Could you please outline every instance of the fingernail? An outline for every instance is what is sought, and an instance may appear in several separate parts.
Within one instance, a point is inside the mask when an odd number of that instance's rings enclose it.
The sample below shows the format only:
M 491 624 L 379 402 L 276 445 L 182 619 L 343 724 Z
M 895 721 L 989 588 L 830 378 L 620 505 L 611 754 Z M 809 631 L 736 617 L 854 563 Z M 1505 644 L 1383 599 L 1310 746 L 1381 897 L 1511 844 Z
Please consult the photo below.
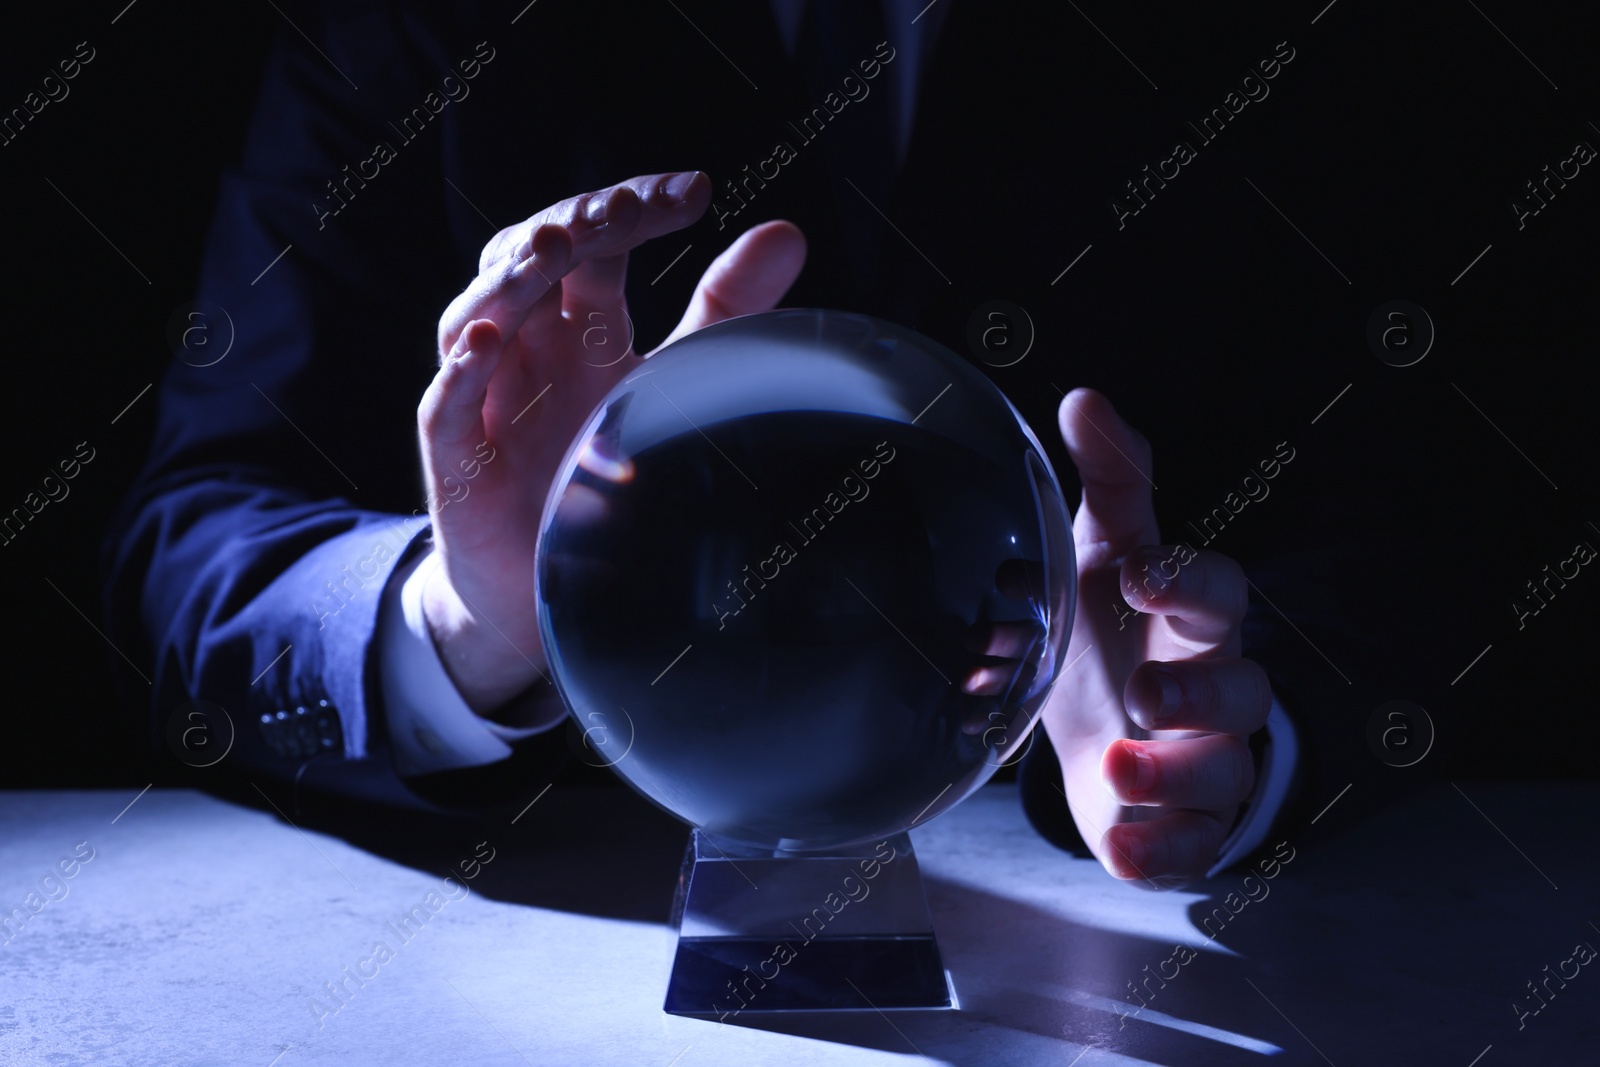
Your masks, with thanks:
M 681 201 L 685 199 L 692 183 L 700 172 L 696 171 L 678 173 L 668 180 L 663 187 L 663 192 L 670 198 Z
M 1131 786 L 1127 791 L 1129 796 L 1136 798 L 1148 794 L 1155 784 L 1156 770 L 1153 758 L 1142 746 L 1125 744 L 1124 748 L 1134 759 L 1134 778 Z
M 603 221 L 606 215 L 609 198 L 609 194 L 601 194 L 590 198 L 585 206 L 584 219 L 591 224 L 597 224 Z

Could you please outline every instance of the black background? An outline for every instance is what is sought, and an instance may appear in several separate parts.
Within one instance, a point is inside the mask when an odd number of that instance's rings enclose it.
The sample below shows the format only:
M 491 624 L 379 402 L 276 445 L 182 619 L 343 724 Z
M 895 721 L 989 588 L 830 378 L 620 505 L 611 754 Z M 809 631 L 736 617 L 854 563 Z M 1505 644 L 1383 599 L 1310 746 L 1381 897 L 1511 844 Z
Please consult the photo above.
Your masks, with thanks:
M 1047 442 L 1064 481 L 1072 480 L 1052 422 L 1059 389 L 1123 378 L 1106 366 L 1149 365 L 1147 389 L 1111 397 L 1155 443 L 1164 524 L 1208 512 L 1281 439 L 1301 449 L 1300 486 L 1241 515 L 1236 538 L 1217 547 L 1247 560 L 1316 521 L 1320 476 L 1371 485 L 1370 497 L 1341 496 L 1343 519 L 1372 533 L 1373 556 L 1362 620 L 1385 631 L 1395 663 L 1406 663 L 1408 632 L 1448 630 L 1461 668 L 1493 647 L 1456 686 L 1450 670 L 1415 676 L 1390 695 L 1418 701 L 1446 722 L 1456 703 L 1492 712 L 1451 743 L 1456 771 L 1588 775 L 1595 708 L 1591 637 L 1600 581 L 1586 571 L 1520 632 L 1509 602 L 1582 538 L 1600 546 L 1592 405 L 1597 167 L 1592 163 L 1519 232 L 1510 199 L 1581 139 L 1600 147 L 1592 47 L 1578 5 L 1391 5 L 1341 0 L 1319 16 L 1314 3 L 1171 12 L 1096 5 L 1086 19 L 1064 56 L 1060 99 L 1037 101 L 1029 121 L 997 123 L 995 141 L 948 165 L 977 169 L 1052 144 L 1072 179 L 992 202 L 949 205 L 962 222 L 995 233 L 992 293 L 963 284 L 941 341 L 965 351 L 964 323 L 986 297 L 1028 308 L 1039 338 L 1026 361 L 989 371 Z M 99 547 L 117 500 L 140 466 L 154 423 L 154 390 L 120 413 L 169 362 L 168 320 L 191 296 L 219 173 L 237 160 L 261 67 L 275 34 L 294 32 L 271 3 L 211 6 L 114 0 L 15 19 L 0 50 L 0 108 L 10 110 L 85 39 L 98 54 L 1 154 L 7 343 L 0 509 L 15 507 L 82 440 L 96 459 L 0 553 L 7 610 L 0 786 L 142 785 L 148 778 L 139 694 L 118 691 L 101 618 Z M 1106 201 L 1169 148 L 1281 39 L 1298 51 L 1262 100 L 1120 232 Z M 1432 352 L 1416 367 L 1388 367 L 1364 340 L 1371 310 L 1397 297 L 1425 306 L 1439 332 Z M 1060 281 L 1011 279 L 1003 267 L 1007 233 L 1059 242 L 1061 267 L 1093 246 Z M 1031 57 L 1050 53 L 1020 24 L 994 31 Z M 621 103 L 633 89 L 612 71 L 584 90 Z M 1150 350 L 1182 316 L 1192 349 Z M 1186 399 L 1216 376 L 1231 380 L 1200 409 Z M 725 76 L 715 56 L 695 54 L 694 76 Z M 574 0 L 545 0 L 517 25 L 537 33 L 540 9 Z M 688 30 L 663 46 L 705 48 Z M 1309 420 L 1351 386 L 1314 427 Z
M 282 18 L 269 4 L 218 7 L 137 3 L 117 19 L 121 3 L 52 6 L 12 25 L 3 43 L 3 95 L 8 113 L 85 40 L 97 54 L 70 83 L 71 95 L 44 108 L 0 154 L 9 283 L 5 292 L 13 372 L 4 394 L 4 497 L 14 507 L 84 440 L 96 455 L 71 483 L 68 498 L 48 505 L 0 553 L 11 630 L 4 650 L 7 728 L 0 770 L 5 785 L 127 784 L 143 773 L 145 746 L 141 715 L 114 681 L 114 652 L 90 626 L 103 630 L 100 543 L 118 501 L 142 464 L 154 425 L 153 389 L 112 425 L 111 421 L 173 358 L 164 338 L 170 314 L 191 298 L 220 170 L 238 158 L 262 64 Z

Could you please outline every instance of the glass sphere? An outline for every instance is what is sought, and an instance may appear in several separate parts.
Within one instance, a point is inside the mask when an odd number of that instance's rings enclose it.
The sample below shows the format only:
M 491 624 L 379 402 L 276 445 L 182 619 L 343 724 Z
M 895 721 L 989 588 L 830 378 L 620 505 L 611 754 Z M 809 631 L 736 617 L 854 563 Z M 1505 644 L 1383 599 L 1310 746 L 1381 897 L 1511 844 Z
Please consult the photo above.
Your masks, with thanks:
M 999 390 L 961 357 L 912 331 L 863 315 L 819 310 L 782 310 L 731 319 L 686 336 L 642 362 L 603 400 L 571 447 L 551 491 L 538 544 L 538 608 L 542 635 L 558 688 L 584 733 L 586 751 L 670 813 L 723 839 L 761 850 L 806 852 L 874 841 L 930 820 L 971 794 L 1003 764 L 1019 757 L 1062 661 L 1074 609 L 1075 573 L 1070 518 L 1040 443 Z

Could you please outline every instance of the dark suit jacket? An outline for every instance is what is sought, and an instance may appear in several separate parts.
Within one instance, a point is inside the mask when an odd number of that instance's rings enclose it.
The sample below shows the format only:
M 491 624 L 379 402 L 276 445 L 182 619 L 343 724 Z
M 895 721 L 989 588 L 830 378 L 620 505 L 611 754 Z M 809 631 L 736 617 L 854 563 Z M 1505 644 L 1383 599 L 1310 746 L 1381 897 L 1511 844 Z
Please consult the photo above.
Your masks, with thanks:
M 1372 385 L 1386 368 L 1343 335 L 1364 311 L 1328 311 L 1334 280 L 1238 179 L 1271 181 L 1300 144 L 1292 98 L 1317 76 L 1298 54 L 1275 74 L 1273 91 L 1208 144 L 1184 127 L 1278 44 L 1264 28 L 1235 65 L 1198 51 L 1193 85 L 1156 98 L 1069 6 L 951 3 L 924 68 L 910 153 L 881 204 L 876 278 L 857 285 L 838 187 L 826 167 L 850 164 L 824 134 L 807 144 L 794 124 L 816 106 L 785 56 L 765 5 L 537 4 L 433 4 L 354 1 L 285 8 L 305 36 L 285 28 L 269 66 L 243 160 L 225 178 L 197 295 L 232 318 L 233 348 L 214 366 L 173 365 L 161 384 L 158 440 L 112 540 L 110 596 L 115 638 L 140 648 L 153 669 L 152 739 L 174 707 L 197 695 L 224 706 L 239 730 L 228 765 L 259 781 L 408 804 L 419 796 L 396 779 L 386 748 L 372 644 L 379 594 L 393 568 L 426 534 L 415 442 L 415 407 L 435 368 L 436 316 L 474 275 L 480 247 L 498 230 L 557 200 L 638 174 L 696 167 L 713 175 L 720 205 L 695 227 L 635 252 L 629 298 L 642 352 L 670 329 L 703 266 L 746 226 L 773 216 L 795 219 L 810 238 L 810 263 L 786 303 L 868 311 L 963 350 L 974 310 L 997 296 L 1026 307 L 1038 336 L 1027 360 L 989 372 L 1039 432 L 1070 495 L 1076 483 L 1053 426 L 1062 389 L 1094 384 L 1154 441 L 1162 521 L 1173 537 L 1240 557 L 1256 585 L 1247 641 L 1307 730 L 1306 796 L 1318 806 L 1352 780 L 1351 811 L 1378 800 L 1397 776 L 1365 747 L 1368 713 L 1391 696 L 1436 702 L 1450 674 L 1484 643 L 1470 624 L 1490 612 L 1461 595 L 1446 637 L 1416 625 L 1405 576 L 1477 555 L 1442 531 L 1462 528 L 1477 511 L 1442 492 L 1429 442 L 1433 379 Z M 1041 743 L 1026 775 L 1035 822 L 1066 845 L 1073 835 L 1048 786 L 1056 767 Z M 1127 184 L 1187 136 L 1200 153 L 1130 217 Z M 1240 481 L 1285 443 L 1295 454 L 1262 497 L 1240 506 Z M 747 182 L 781 142 L 795 154 L 770 181 Z M 1310 418 L 1353 378 L 1358 387 L 1315 426 Z M 878 42 L 861 40 L 842 51 L 871 57 Z M 544 741 L 538 759 L 559 761 L 561 744 Z M 738 212 L 727 181 L 744 181 Z

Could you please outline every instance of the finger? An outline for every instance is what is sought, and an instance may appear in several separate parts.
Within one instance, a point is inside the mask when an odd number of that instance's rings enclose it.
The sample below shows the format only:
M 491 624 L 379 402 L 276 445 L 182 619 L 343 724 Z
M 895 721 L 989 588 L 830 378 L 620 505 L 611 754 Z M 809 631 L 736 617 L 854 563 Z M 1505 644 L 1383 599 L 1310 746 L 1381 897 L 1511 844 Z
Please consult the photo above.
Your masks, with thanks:
M 625 357 L 633 353 L 633 324 L 628 315 L 624 293 L 630 254 L 625 253 L 592 259 L 576 266 L 562 283 L 561 317 L 577 329 L 586 365 L 601 368 L 615 368 L 614 373 L 618 377 L 630 370 L 632 361 L 623 362 Z M 530 322 L 538 321 L 536 316 L 530 316 Z
M 1196 738 L 1148 741 L 1120 739 L 1109 744 L 1100 763 L 1103 783 L 1121 803 L 1132 806 L 1162 806 L 1216 811 L 1244 801 L 1254 784 L 1253 758 L 1245 741 L 1236 736 L 1216 734 Z
M 521 329 L 530 310 L 575 267 L 591 260 L 615 257 L 653 237 L 690 225 L 703 214 L 710 201 L 710 180 L 698 171 L 638 177 L 611 187 L 565 200 L 496 235 L 482 251 L 479 275 L 463 294 L 454 300 L 439 323 L 439 346 L 442 353 L 454 345 L 458 330 L 474 318 L 491 318 L 505 338 Z
M 441 359 L 457 345 L 462 330 L 473 320 L 487 319 L 495 325 L 501 338 L 514 337 L 538 302 L 554 291 L 571 264 L 572 244 L 570 235 L 561 226 L 545 225 L 533 231 L 515 255 L 509 256 L 476 277 L 466 290 L 453 300 L 440 319 L 438 337 Z
M 502 344 L 494 324 L 481 318 L 467 325 L 454 349 L 427 388 L 418 407 L 418 433 L 422 447 L 422 475 L 427 486 L 427 511 L 436 521 L 447 505 L 464 500 L 470 492 L 465 479 L 457 474 L 471 469 L 480 457 L 477 449 L 489 442 L 483 422 L 483 401 L 501 360 Z M 443 536 L 443 528 L 435 527 L 435 532 Z
M 1017 665 L 1014 663 L 1006 666 L 987 666 L 975 668 L 966 675 L 963 682 L 963 691 L 969 695 L 980 696 L 991 696 L 1004 692 L 1010 685 L 1017 672 Z
M 972 669 L 964 676 L 963 689 L 969 695 L 990 696 L 1005 692 L 1019 678 L 1019 669 L 1040 638 L 1043 629 L 1037 624 L 1003 622 L 977 625 L 970 628 L 966 640 L 966 649 L 983 657 L 1003 662 L 983 664 Z
M 1083 501 L 1074 523 L 1075 541 L 1080 548 L 1102 543 L 1111 557 L 1119 556 L 1138 545 L 1156 543 L 1159 535 L 1153 504 L 1152 460 L 1149 442 L 1123 420 L 1104 396 L 1094 390 L 1079 388 L 1065 396 L 1057 414 L 1062 436 L 1083 484 Z
M 1140 548 L 1129 552 L 1122 563 L 1121 582 L 1125 601 L 1139 611 L 1165 616 L 1173 633 L 1198 650 L 1237 642 L 1238 630 L 1248 608 L 1248 585 L 1242 568 L 1230 557 L 1208 550 L 1196 551 L 1185 546 Z
M 583 234 L 568 228 L 574 235 L 573 266 L 563 282 L 565 308 L 569 316 L 580 318 L 591 311 L 603 311 L 624 301 L 628 251 L 601 254 L 587 247 Z M 604 228 L 613 238 L 635 232 L 642 218 L 643 208 L 637 194 L 626 184 L 602 192 L 589 201 L 589 214 L 600 204 Z
M 489 383 L 500 360 L 501 338 L 492 322 L 477 319 L 464 330 L 457 345 L 426 390 L 418 409 L 418 422 L 431 512 L 435 513 L 455 495 L 448 481 L 460 462 L 486 440 L 483 409 Z
M 799 228 L 789 222 L 777 220 L 754 227 L 743 234 L 705 270 L 681 321 L 664 342 L 664 346 L 691 332 L 731 317 L 765 311 L 775 307 L 797 278 L 806 259 L 806 242 Z
M 428 444 L 448 447 L 472 437 L 483 428 L 482 409 L 489 382 L 498 363 L 501 350 L 500 337 L 492 322 L 476 319 L 464 331 L 425 392 L 418 409 L 419 429 Z
M 541 225 L 555 225 L 565 229 L 572 235 L 575 263 L 628 251 L 646 241 L 692 224 L 704 213 L 711 200 L 711 182 L 703 172 L 691 171 L 638 176 L 604 189 L 565 199 L 498 233 L 485 247 L 480 257 L 480 272 L 487 272 L 498 262 L 516 253 Z
M 1113 876 L 1158 888 L 1172 888 L 1204 876 L 1216 858 L 1229 824 L 1216 815 L 1205 812 L 1176 812 L 1158 818 L 1135 822 L 1121 823 L 1108 829 L 1102 837 L 1100 853 L 1104 866 Z
M 1188 661 L 1146 662 L 1133 671 L 1124 689 L 1124 703 L 1131 720 L 1146 730 L 1190 730 L 1246 736 L 1264 726 L 1270 712 L 1272 696 L 1268 674 L 1253 660 L 1234 657 Z

